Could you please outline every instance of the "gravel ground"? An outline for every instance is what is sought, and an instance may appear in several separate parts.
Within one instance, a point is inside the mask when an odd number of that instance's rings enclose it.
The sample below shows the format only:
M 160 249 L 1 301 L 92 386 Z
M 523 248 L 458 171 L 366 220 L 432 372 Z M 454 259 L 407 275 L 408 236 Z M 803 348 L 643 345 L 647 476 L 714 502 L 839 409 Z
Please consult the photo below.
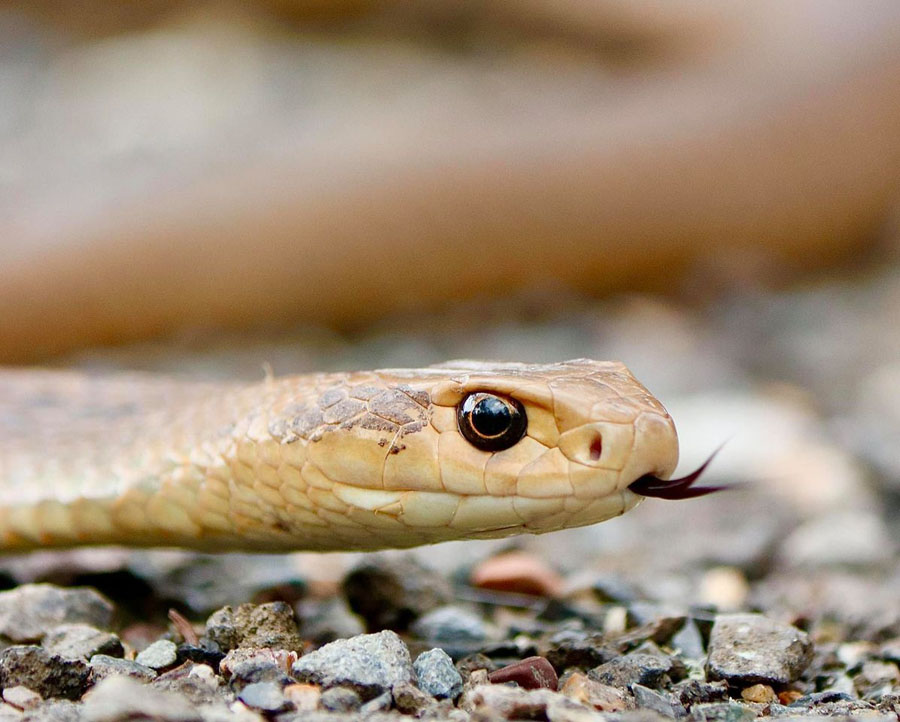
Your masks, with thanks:
M 900 567 L 897 550 L 900 493 L 900 327 L 900 270 L 888 264 L 852 280 L 825 281 L 779 293 L 736 292 L 694 308 L 642 296 L 597 303 L 551 290 L 499 303 L 472 303 L 438 317 L 399 319 L 349 338 L 316 328 L 269 331 L 251 339 L 195 336 L 65 359 L 65 365 L 96 368 L 142 368 L 199 376 L 259 378 L 264 362 L 280 373 L 320 369 L 415 365 L 461 356 L 546 361 L 582 356 L 623 359 L 670 409 L 682 434 L 684 472 L 724 443 L 709 472 L 710 483 L 741 483 L 741 489 L 687 502 L 648 501 L 626 516 L 597 526 L 539 537 L 442 545 L 408 553 L 364 555 L 199 555 L 173 551 L 86 550 L 0 558 L 0 720 L 321 720 L 418 718 L 465 720 L 728 720 L 830 716 L 897 720 L 900 709 Z

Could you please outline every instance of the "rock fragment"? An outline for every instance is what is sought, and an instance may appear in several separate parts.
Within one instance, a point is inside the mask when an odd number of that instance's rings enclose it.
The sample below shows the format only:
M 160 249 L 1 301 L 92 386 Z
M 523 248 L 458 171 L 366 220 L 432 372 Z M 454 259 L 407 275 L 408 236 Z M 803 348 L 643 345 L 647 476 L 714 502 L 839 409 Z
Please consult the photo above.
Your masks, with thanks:
M 291 665 L 296 659 L 296 653 L 269 649 L 238 648 L 230 651 L 220 663 L 219 670 L 225 680 L 229 682 L 232 688 L 239 689 L 246 685 L 261 682 L 275 682 L 281 685 L 286 685 L 292 682 L 288 674 Z
M 556 672 L 547 659 L 539 656 L 532 656 L 489 673 L 489 680 L 495 684 L 502 684 L 508 682 L 514 682 L 524 689 L 550 689 L 556 691 L 558 684 L 558 678 Z
M 247 706 L 267 714 L 274 714 L 288 709 L 293 705 L 286 699 L 281 685 L 271 682 L 259 682 L 247 685 L 238 693 L 238 698 Z
M 638 708 L 651 710 L 665 717 L 673 719 L 686 716 L 687 712 L 676 696 L 671 694 L 654 690 L 639 684 L 633 684 L 631 688 Z
M 154 679 L 157 675 L 156 670 L 133 661 L 99 654 L 93 656 L 89 661 L 90 673 L 90 683 L 93 685 L 110 676 L 123 676 L 130 677 L 139 681 L 148 682 Z
M 0 652 L 0 688 L 19 686 L 25 686 L 45 698 L 58 697 L 69 699 L 78 699 L 86 689 L 89 675 L 88 663 L 78 660 L 68 660 L 52 654 L 41 647 L 23 645 L 9 647 Z
M 672 661 L 665 656 L 649 654 L 631 653 L 614 659 L 589 671 L 590 678 L 603 684 L 623 688 L 638 684 L 651 688 L 657 688 L 670 681 L 668 674 L 672 669 Z
M 396 683 L 416 681 L 408 648 L 395 632 L 387 630 L 376 634 L 362 635 L 330 643 L 294 662 L 291 669 L 297 681 L 321 685 L 326 688 L 344 686 L 353 689 L 366 701 L 390 690 Z
M 600 711 L 611 712 L 620 712 L 629 708 L 627 693 L 620 689 L 612 686 L 603 684 L 591 679 L 586 675 L 580 672 L 576 672 L 569 675 L 563 683 L 559 691 L 567 697 Z
M 321 706 L 325 709 L 334 712 L 349 712 L 357 710 L 362 706 L 363 701 L 359 694 L 353 689 L 343 686 L 334 686 L 322 692 L 320 700 Z
M 158 671 L 172 667 L 178 662 L 177 650 L 177 646 L 174 642 L 167 640 L 158 640 L 143 650 L 136 656 L 135 661 L 139 664 Z
M 419 689 L 431 696 L 440 699 L 455 699 L 461 693 L 463 685 L 463 679 L 449 655 L 443 649 L 435 648 L 419 654 L 414 663 L 413 667 L 418 683 Z
M 813 647 L 807 634 L 792 626 L 757 614 L 731 614 L 718 616 L 711 631 L 707 664 L 707 675 L 710 680 L 726 680 L 731 686 L 746 687 L 754 684 L 783 685 L 795 681 L 812 660 Z
M 112 603 L 93 589 L 87 588 L 63 588 L 48 584 L 26 584 L 8 591 L 0 592 L 0 635 L 15 643 L 34 642 L 40 641 L 49 629 L 64 624 L 80 623 L 103 629 L 108 628 L 112 620 L 114 609 Z
M 235 609 L 226 606 L 213 613 L 208 619 L 206 625 L 206 638 L 216 643 L 221 651 L 226 652 L 237 647 L 258 648 L 267 648 L 297 651 L 303 650 L 303 641 L 299 634 L 293 610 L 290 605 L 283 602 L 272 602 L 264 604 L 243 604 Z
M 69 659 L 80 659 L 86 661 L 97 655 L 106 655 L 114 657 L 121 657 L 124 652 L 123 645 L 117 636 L 84 624 L 65 624 L 53 628 L 43 637 L 42 646 L 53 654 Z
M 396 685 L 392 688 L 392 694 L 396 708 L 403 714 L 413 715 L 417 716 L 422 712 L 435 704 L 434 697 L 423 689 L 407 682 L 403 682 Z

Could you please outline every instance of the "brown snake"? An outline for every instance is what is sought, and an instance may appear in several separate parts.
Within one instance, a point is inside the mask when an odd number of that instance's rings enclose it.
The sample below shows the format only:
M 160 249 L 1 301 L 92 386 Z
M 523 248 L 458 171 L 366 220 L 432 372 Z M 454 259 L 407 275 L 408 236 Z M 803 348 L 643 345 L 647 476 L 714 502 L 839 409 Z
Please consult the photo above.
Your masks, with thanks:
M 689 488 L 696 475 L 664 482 L 677 463 L 678 445 L 674 424 L 662 405 L 620 363 L 578 360 L 548 365 L 457 363 L 422 368 L 270 378 L 253 385 L 196 384 L 140 375 L 93 377 L 73 372 L 7 371 L 0 373 L 0 551 L 87 544 L 179 546 L 208 550 L 359 550 L 411 546 L 454 539 L 500 537 L 524 532 L 539 533 L 603 521 L 633 508 L 643 495 L 682 499 L 712 490 Z

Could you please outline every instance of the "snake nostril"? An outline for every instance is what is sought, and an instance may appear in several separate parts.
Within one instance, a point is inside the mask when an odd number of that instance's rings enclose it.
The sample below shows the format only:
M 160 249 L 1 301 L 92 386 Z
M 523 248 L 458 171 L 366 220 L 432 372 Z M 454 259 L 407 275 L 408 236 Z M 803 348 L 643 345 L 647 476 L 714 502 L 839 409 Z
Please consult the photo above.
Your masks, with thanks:
M 592 461 L 597 461 L 600 459 L 602 452 L 602 438 L 599 434 L 595 434 L 591 442 L 589 449 L 589 456 Z

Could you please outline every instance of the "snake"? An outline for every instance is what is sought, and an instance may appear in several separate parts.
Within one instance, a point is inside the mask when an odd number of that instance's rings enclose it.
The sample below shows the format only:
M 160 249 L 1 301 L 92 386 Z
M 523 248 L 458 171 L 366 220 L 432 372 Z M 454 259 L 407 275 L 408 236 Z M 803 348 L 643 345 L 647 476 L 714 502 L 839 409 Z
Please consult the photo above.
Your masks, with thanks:
M 546 365 L 460 361 L 419 368 L 267 377 L 255 383 L 189 381 L 132 372 L 96 375 L 64 370 L 10 369 L 0 371 L 0 552 L 104 544 L 220 550 L 369 550 L 407 547 L 458 539 L 503 537 L 520 533 L 540 533 L 597 523 L 627 512 L 646 496 L 674 499 L 710 493 L 718 488 L 693 486 L 703 467 L 681 479 L 669 479 L 679 458 L 676 426 L 662 404 L 619 362 L 579 359 Z

